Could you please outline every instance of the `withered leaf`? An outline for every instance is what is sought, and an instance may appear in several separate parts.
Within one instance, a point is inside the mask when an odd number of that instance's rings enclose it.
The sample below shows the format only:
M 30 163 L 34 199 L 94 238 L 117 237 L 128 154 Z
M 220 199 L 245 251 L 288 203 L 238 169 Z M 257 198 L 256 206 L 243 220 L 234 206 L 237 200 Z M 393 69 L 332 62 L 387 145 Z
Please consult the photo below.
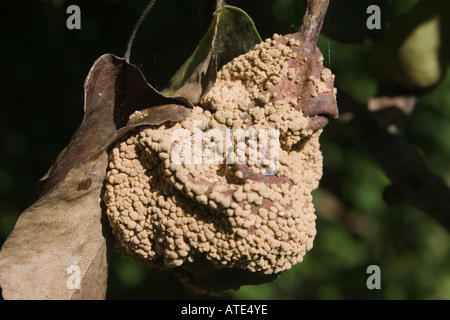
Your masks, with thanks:
M 68 145 L 60 155 L 44 181 L 44 192 L 40 199 L 20 216 L 13 231 L 9 236 L 0 252 L 0 282 L 3 298 L 8 299 L 101 299 L 105 298 L 107 273 L 106 250 L 106 241 L 103 232 L 101 196 L 107 165 L 107 147 L 122 134 L 136 126 L 182 120 L 189 115 L 192 105 L 187 99 L 166 97 L 149 85 L 138 68 L 111 54 L 105 54 L 95 62 L 85 81 L 85 115 L 81 125 Z M 144 110 L 149 115 L 128 124 L 129 117 L 137 110 Z
M 0 281 L 3 299 L 104 299 L 106 291 L 107 270 L 106 253 L 106 242 L 103 232 L 100 195 L 103 184 L 108 155 L 104 152 L 99 156 L 71 169 L 62 183 L 22 213 L 14 229 L 4 244 L 0 253 Z
M 81 125 L 66 148 L 59 156 L 54 165 L 46 176 L 43 182 L 43 195 L 60 183 L 72 167 L 97 155 L 110 145 L 117 135 L 117 131 L 125 126 L 129 120 L 129 116 L 137 110 L 143 110 L 158 106 L 158 113 L 160 121 L 180 121 L 180 116 L 188 116 L 188 111 L 173 113 L 174 107 L 164 108 L 165 104 L 170 106 L 177 105 L 177 111 L 192 107 L 191 103 L 185 98 L 179 98 L 167 97 L 160 93 L 147 82 L 139 69 L 134 65 L 128 63 L 123 59 L 110 54 L 105 54 L 96 60 L 87 77 L 84 85 L 85 91 L 85 114 Z M 142 121 L 138 124 L 146 124 Z
M 120 130 L 119 131 L 119 135 L 133 128 L 143 124 L 148 125 L 159 125 L 167 121 L 180 121 L 184 119 L 190 115 L 190 110 L 182 106 L 174 104 L 169 104 L 171 105 L 166 105 L 149 108 L 142 110 L 140 117 L 132 118 L 127 122 L 127 126 Z M 168 115 L 171 115 L 169 120 Z

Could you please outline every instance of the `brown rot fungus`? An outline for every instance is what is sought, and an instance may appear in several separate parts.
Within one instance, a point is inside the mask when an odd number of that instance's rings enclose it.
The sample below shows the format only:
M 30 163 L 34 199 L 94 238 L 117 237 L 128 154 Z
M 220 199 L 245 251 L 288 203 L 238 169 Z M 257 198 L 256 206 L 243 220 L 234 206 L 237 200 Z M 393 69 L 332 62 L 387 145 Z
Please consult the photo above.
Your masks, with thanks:
M 232 60 L 218 72 L 215 84 L 185 120 L 137 128 L 111 148 L 104 199 L 110 224 L 122 254 L 145 265 L 173 270 L 181 280 L 201 292 L 212 293 L 245 285 L 270 281 L 302 260 L 307 251 L 311 249 L 316 234 L 314 209 L 311 193 L 317 187 L 322 174 L 322 155 L 319 149 L 319 137 L 329 118 L 337 118 L 337 111 L 332 72 L 322 65 L 323 58 L 316 46 L 303 32 L 284 36 L 276 35 L 257 45 L 251 51 Z M 141 117 L 139 111 L 130 118 Z

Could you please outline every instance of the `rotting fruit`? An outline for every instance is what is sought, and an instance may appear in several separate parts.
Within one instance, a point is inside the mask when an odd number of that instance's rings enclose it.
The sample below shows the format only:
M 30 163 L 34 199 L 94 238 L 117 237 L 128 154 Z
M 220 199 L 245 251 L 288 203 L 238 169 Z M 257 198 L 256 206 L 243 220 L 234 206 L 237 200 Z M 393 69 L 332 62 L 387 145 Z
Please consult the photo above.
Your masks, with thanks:
M 322 157 L 319 147 L 319 137 L 329 118 L 337 118 L 336 93 L 333 84 L 334 77 L 330 70 L 323 67 L 323 59 L 317 47 L 304 39 L 301 33 L 283 36 L 276 35 L 259 44 L 247 54 L 235 58 L 219 71 L 214 86 L 193 110 L 190 116 L 183 121 L 139 128 L 116 143 L 111 150 L 104 199 L 110 224 L 122 254 L 145 265 L 172 270 L 185 283 L 195 288 L 198 292 L 212 294 L 242 285 L 269 282 L 295 264 L 301 262 L 306 252 L 312 248 L 316 230 L 311 191 L 317 187 L 322 174 Z M 202 131 L 214 129 L 226 135 L 226 130 L 253 132 L 276 130 L 279 134 L 278 140 L 268 142 L 277 146 L 277 167 L 273 174 L 265 174 L 263 168 L 272 165 L 263 156 L 252 162 L 238 143 L 232 144 L 232 150 L 225 150 L 225 154 L 243 155 L 243 161 L 227 162 L 226 155 L 221 163 L 201 163 L 175 162 L 172 158 L 174 148 L 181 148 L 178 140 L 173 138 L 176 130 L 186 130 L 191 148 L 195 141 L 195 123 L 200 123 Z M 201 145 L 203 153 L 209 145 L 204 140 Z M 227 145 L 215 143 L 220 149 Z M 138 112 L 130 117 L 140 117 Z

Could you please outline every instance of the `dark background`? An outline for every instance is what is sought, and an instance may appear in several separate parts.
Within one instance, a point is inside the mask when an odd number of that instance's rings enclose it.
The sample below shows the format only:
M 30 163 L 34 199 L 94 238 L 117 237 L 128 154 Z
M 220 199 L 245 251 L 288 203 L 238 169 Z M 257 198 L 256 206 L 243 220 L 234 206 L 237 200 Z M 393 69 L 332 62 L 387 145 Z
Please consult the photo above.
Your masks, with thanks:
M 408 205 L 389 207 L 382 199 L 383 190 L 390 181 L 378 166 L 336 121 L 326 128 L 321 140 L 324 157 L 324 176 L 319 189 L 314 192 L 317 214 L 317 236 L 312 250 L 301 264 L 297 265 L 270 284 L 243 287 L 238 291 L 225 292 L 220 298 L 237 299 L 450 299 L 450 259 L 449 236 L 443 227 L 420 211 Z M 38 198 L 37 181 L 45 174 L 80 124 L 83 116 L 83 82 L 94 61 L 105 52 L 123 56 L 130 32 L 147 1 L 45 1 L 3 1 L 0 6 L 0 245 L 6 239 L 19 215 Z M 381 38 L 392 20 L 418 1 L 403 1 L 401 5 L 386 1 L 339 1 L 333 0 L 323 28 L 333 37 L 321 36 L 318 43 L 325 57 L 325 63 L 336 75 L 336 84 L 362 103 L 377 93 L 378 86 L 368 62 L 367 54 L 373 42 Z M 162 89 L 171 76 L 190 54 L 210 24 L 215 6 L 214 0 L 159 0 L 138 33 L 131 60 L 142 69 L 149 83 Z M 422 155 L 430 168 L 448 182 L 450 178 L 450 79 L 448 71 L 439 85 L 421 94 L 414 113 L 396 123 L 402 133 Z M 111 253 L 108 293 L 109 299 L 198 299 L 205 298 L 182 286 L 170 273 L 147 269 Z M 284 34 L 295 32 L 301 24 L 303 2 L 291 0 L 233 1 L 228 4 L 243 8 L 253 19 L 262 38 L 270 37 L 274 33 Z M 365 26 L 366 17 L 365 8 L 372 3 L 377 3 L 382 7 L 383 29 L 370 31 Z M 67 30 L 66 25 L 66 7 L 76 3 L 81 9 L 81 30 Z M 367 267 L 373 264 L 381 267 L 382 287 L 379 291 L 366 288 Z M 341 30 L 340 36 L 335 36 L 336 30 Z

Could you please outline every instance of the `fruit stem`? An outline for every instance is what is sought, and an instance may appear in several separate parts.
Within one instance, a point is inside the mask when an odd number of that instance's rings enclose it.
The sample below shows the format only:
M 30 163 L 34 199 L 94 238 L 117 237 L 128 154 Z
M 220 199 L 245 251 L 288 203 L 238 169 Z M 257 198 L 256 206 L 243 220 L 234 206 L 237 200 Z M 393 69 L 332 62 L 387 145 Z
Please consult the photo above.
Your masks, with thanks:
M 223 0 L 217 0 L 216 3 L 216 11 L 218 11 L 225 5 L 225 1 Z
M 137 31 L 145 18 L 153 6 L 155 4 L 156 0 L 151 0 L 139 18 L 134 27 L 131 34 L 128 42 L 127 45 L 125 53 L 124 58 L 127 63 L 130 63 L 130 59 L 131 51 L 133 44 Z
M 329 4 L 329 0 L 307 0 L 307 6 L 303 22 L 299 30 L 299 36 L 304 42 L 314 46 L 317 42 L 322 26 Z

